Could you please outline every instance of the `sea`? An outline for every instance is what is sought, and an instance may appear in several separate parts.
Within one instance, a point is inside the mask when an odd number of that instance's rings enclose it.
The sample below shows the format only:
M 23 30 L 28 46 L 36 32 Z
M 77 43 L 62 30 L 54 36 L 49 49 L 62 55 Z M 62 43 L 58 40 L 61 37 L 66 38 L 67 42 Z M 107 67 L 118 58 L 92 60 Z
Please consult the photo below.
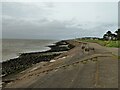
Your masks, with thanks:
M 45 40 L 39 39 L 41 40 L 37 39 L 2 39 L 2 49 L 0 49 L 0 53 L 1 51 L 2 53 L 0 56 L 1 58 L 2 56 L 2 60 L 0 60 L 0 62 L 1 62 L 15 58 L 18 58 L 20 54 L 20 53 L 24 53 L 37 52 L 45 51 L 50 49 L 50 48 L 46 46 L 51 45 L 58 41 L 59 40 Z

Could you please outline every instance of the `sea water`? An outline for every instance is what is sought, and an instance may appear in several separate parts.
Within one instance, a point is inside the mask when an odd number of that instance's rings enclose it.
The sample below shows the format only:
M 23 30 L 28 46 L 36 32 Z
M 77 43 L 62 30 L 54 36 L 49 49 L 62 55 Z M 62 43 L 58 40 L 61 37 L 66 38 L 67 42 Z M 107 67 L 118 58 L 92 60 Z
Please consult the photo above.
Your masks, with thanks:
M 36 52 L 45 51 L 50 49 L 51 48 L 47 47 L 46 46 L 54 43 L 58 41 L 56 40 L 41 40 L 27 39 L 29 40 L 25 39 L 3 39 L 2 42 L 2 55 L 1 53 L 2 57 L 2 60 L 0 62 L 5 61 L 10 59 L 19 57 L 19 53 L 23 53 Z

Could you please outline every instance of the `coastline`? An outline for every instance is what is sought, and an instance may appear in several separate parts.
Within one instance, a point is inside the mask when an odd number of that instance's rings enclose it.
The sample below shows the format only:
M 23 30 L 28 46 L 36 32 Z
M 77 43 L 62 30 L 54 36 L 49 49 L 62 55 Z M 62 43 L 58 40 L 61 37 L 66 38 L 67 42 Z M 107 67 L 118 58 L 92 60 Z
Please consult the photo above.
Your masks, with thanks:
M 21 54 L 24 53 L 39 52 L 46 51 L 50 49 L 50 48 L 45 46 L 50 45 L 53 43 L 58 42 L 58 40 L 49 40 L 45 39 L 47 40 L 41 39 L 37 40 L 29 39 L 3 39 L 2 46 L 2 57 L 1 55 L 2 59 L 0 61 L 1 62 L 16 58 L 17 57 Z
M 47 51 L 43 53 L 44 52 L 39 53 L 25 54 L 22 55 L 28 57 L 29 55 L 33 57 L 35 55 L 37 56 L 42 54 L 44 58 L 44 55 L 49 56 L 50 54 L 52 55 L 56 53 L 60 53 L 59 54 L 58 56 L 55 56 L 47 61 L 41 61 L 37 63 L 32 65 L 26 69 L 20 72 L 15 72 L 6 76 L 5 75 L 2 79 L 3 90 L 5 88 L 44 88 L 48 87 L 49 88 L 53 88 L 57 87 L 57 88 L 61 87 L 66 88 L 66 85 L 70 85 L 70 87 L 73 87 L 77 85 L 77 87 L 91 87 L 96 88 L 94 87 L 100 88 L 99 87 L 99 83 L 96 87 L 95 84 L 95 83 L 99 82 L 102 86 L 101 85 L 102 89 L 105 85 L 106 89 L 108 87 L 117 87 L 118 85 L 118 68 L 118 59 L 114 57 L 111 52 L 104 48 L 107 48 L 96 43 L 87 43 L 91 48 L 94 47 L 95 49 L 94 53 L 93 50 L 90 49 L 89 53 L 86 51 L 83 52 L 82 48 L 80 46 L 87 42 L 84 42 L 78 41 L 74 39 L 75 40 L 70 40 L 60 41 L 58 42 L 54 45 L 48 46 L 51 47 L 51 50 Z M 108 78 L 112 80 L 114 76 L 114 83 L 109 82 Z M 104 82 L 98 81 L 98 78 L 101 78 Z M 57 80 L 57 81 L 55 84 L 54 82 Z M 108 75 L 107 77 L 106 79 L 106 75 Z M 51 57 L 46 57 L 49 58 Z M 113 72 L 110 71 L 112 70 Z M 69 50 L 68 48 L 69 46 Z M 71 82 L 72 80 L 72 84 Z
M 34 65 L 35 64 L 39 63 L 40 62 L 47 62 L 54 58 L 58 56 L 62 53 L 64 52 L 62 51 L 67 51 L 73 48 L 75 46 L 71 44 L 70 45 L 69 40 L 63 40 L 59 41 L 53 44 L 46 46 L 50 48 L 49 50 L 38 52 L 22 53 L 20 54 L 18 58 L 11 59 L 7 61 L 2 62 L 2 77 L 5 77 L 10 75 L 11 74 L 18 73 L 25 70 L 30 67 Z
M 16 56 L 9 58 L 10 59 L 0 61 L 0 63 L 8 61 L 12 59 L 16 59 L 19 58 L 20 55 L 24 53 L 28 53 L 26 54 L 33 53 L 42 52 L 50 50 L 51 48 L 45 46 L 45 49 L 41 50 L 28 51 L 17 53 Z

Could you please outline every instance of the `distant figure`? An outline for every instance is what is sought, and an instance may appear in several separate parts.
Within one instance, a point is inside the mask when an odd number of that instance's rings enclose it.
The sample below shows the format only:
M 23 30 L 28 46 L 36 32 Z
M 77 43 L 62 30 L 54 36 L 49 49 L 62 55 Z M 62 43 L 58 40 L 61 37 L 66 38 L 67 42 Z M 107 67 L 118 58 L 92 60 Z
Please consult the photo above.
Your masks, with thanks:
M 85 49 L 85 46 L 82 46 L 81 49 Z
M 89 52 L 90 49 L 88 47 L 84 49 L 86 50 L 84 51 Z
M 84 53 L 85 49 L 87 45 L 87 43 L 82 43 L 81 48 L 84 55 Z
M 85 49 L 85 48 L 87 44 L 88 43 L 82 43 L 81 48 L 81 49 Z
M 83 44 L 82 43 L 81 48 L 84 55 L 84 53 L 85 45 Z
M 90 48 L 89 49 L 94 51 L 92 52 L 95 52 L 95 48 Z
M 90 50 L 89 48 L 89 45 L 87 44 L 84 50 L 88 55 Z

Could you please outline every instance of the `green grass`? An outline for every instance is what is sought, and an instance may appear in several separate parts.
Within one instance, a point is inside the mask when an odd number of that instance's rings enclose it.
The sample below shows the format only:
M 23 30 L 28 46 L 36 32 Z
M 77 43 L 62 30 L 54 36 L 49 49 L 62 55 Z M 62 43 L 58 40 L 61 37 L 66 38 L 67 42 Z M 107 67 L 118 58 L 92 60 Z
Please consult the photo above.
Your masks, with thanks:
M 93 43 L 97 43 L 103 46 L 106 46 L 106 47 L 116 47 L 116 48 L 120 48 L 120 41 L 113 41 L 111 40 L 111 41 L 104 41 L 104 40 L 90 40 L 90 39 L 86 39 L 86 40 L 80 40 L 80 41 L 85 41 L 85 42 L 93 42 Z M 78 39 L 79 40 L 79 39 Z
M 119 61 L 120 60 L 120 56 L 118 56 Z
M 108 41 L 106 45 L 108 47 L 118 47 L 116 48 L 120 47 L 120 43 L 119 45 L 120 41 L 119 42 L 117 41 Z

